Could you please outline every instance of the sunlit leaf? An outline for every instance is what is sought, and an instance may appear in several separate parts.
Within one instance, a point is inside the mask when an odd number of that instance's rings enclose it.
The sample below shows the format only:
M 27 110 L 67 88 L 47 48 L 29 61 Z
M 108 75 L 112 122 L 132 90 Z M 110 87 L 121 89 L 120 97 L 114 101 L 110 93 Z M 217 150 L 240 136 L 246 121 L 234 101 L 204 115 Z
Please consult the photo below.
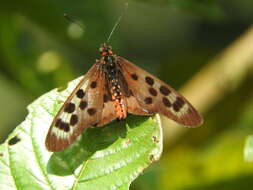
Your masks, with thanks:
M 247 138 L 245 147 L 244 152 L 244 159 L 249 162 L 252 162 L 253 160 L 253 135 L 249 136 L 247 137 L 249 138 Z
M 88 130 L 69 148 L 62 152 L 56 153 L 50 153 L 45 149 L 44 142 L 47 131 L 54 116 L 59 109 L 65 99 L 78 82 L 80 78 L 71 82 L 66 90 L 60 91 L 54 90 L 42 96 L 28 106 L 29 113 L 24 122 L 19 125 L 8 138 L 5 143 L 0 146 L 0 189 L 8 190 L 12 189 L 31 190 L 38 190 L 57 189 L 66 190 L 70 189 L 101 190 L 114 189 L 127 190 L 134 179 L 143 172 L 143 170 L 153 162 L 159 159 L 162 149 L 162 138 L 159 117 L 155 116 L 151 118 L 147 117 L 139 117 L 129 116 L 126 121 L 116 122 L 101 128 L 92 128 Z

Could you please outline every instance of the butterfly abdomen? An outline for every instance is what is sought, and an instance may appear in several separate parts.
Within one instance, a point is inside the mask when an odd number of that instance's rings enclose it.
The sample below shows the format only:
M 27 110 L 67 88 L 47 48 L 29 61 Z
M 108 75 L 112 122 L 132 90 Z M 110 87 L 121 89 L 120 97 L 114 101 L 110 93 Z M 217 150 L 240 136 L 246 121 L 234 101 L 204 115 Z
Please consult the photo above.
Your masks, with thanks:
M 115 55 L 114 56 L 112 52 L 109 52 L 102 54 L 104 59 L 105 68 L 105 72 L 107 75 L 109 86 L 109 91 L 111 95 L 111 98 L 113 102 L 116 114 L 118 119 L 122 119 L 126 118 L 127 114 L 127 110 L 122 94 L 122 89 L 121 84 L 119 80 L 118 73 L 119 72 L 117 66 Z

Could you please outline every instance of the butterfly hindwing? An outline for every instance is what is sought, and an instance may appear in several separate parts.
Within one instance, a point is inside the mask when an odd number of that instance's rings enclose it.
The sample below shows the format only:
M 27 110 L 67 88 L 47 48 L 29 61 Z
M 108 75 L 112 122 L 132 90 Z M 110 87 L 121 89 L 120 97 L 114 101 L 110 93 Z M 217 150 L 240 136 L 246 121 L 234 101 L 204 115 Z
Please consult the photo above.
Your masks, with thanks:
M 103 91 L 103 109 L 101 119 L 97 124 L 98 128 L 100 126 L 102 126 L 114 120 L 117 116 L 115 110 L 114 104 L 112 100 L 110 89 L 110 86 L 109 81 L 106 75 L 105 76 L 105 81 Z
M 81 81 L 65 102 L 52 123 L 47 136 L 46 141 L 46 146 L 48 150 L 55 152 L 60 151 L 64 149 L 68 146 L 81 134 L 84 129 L 96 124 L 101 120 L 103 105 L 103 92 L 105 80 L 104 79 L 104 73 L 101 68 L 94 65 L 88 72 Z
M 138 103 L 136 109 L 139 110 L 138 108 L 140 107 L 149 114 L 158 113 L 162 114 L 172 119 L 180 124 L 187 126 L 199 126 L 202 122 L 202 118 L 189 102 L 181 95 L 175 90 L 168 85 L 152 75 L 123 58 L 118 56 L 117 59 L 122 71 L 124 77 L 127 82 L 129 90 L 130 88 L 133 95 Z M 139 115 L 139 113 L 132 111 L 133 113 Z
M 122 92 L 124 100 L 125 105 L 126 103 L 127 111 L 128 113 L 138 115 L 152 115 L 140 105 L 136 98 L 133 96 L 133 92 L 132 92 L 131 88 L 129 88 L 128 84 L 125 77 L 123 73 L 124 71 L 122 69 L 121 65 L 119 65 L 120 71 L 118 75 L 119 81 L 120 81 L 120 85 L 122 88 Z

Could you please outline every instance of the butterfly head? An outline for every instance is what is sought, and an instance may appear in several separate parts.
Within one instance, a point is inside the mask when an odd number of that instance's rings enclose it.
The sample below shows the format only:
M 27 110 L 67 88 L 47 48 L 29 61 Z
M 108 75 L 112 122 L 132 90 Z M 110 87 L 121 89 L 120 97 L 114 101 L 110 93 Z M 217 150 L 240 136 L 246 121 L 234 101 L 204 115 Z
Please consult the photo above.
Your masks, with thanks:
M 104 45 L 103 43 L 99 49 L 101 55 L 104 56 L 109 55 L 113 55 L 112 47 L 104 43 Z

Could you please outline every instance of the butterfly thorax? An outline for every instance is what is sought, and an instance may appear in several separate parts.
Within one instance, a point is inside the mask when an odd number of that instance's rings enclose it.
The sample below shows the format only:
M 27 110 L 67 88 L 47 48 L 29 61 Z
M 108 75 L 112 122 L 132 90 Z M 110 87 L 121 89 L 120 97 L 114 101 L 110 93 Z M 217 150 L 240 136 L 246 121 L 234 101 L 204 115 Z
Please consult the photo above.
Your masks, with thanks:
M 120 71 L 119 70 L 117 62 L 117 57 L 113 52 L 110 46 L 106 45 L 107 44 L 102 44 L 100 51 L 102 58 L 101 57 L 100 62 L 101 64 L 102 62 L 105 73 L 105 80 L 107 81 L 108 85 L 107 85 L 109 93 L 111 97 L 110 98 L 113 102 L 115 108 L 115 112 L 118 118 L 118 119 L 122 119 L 126 118 L 127 114 L 127 112 L 122 93 L 122 89 L 121 82 L 118 75 Z

